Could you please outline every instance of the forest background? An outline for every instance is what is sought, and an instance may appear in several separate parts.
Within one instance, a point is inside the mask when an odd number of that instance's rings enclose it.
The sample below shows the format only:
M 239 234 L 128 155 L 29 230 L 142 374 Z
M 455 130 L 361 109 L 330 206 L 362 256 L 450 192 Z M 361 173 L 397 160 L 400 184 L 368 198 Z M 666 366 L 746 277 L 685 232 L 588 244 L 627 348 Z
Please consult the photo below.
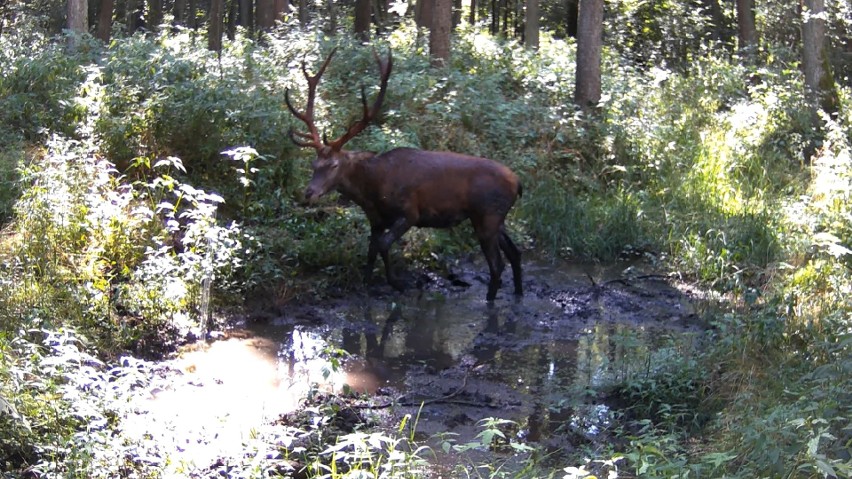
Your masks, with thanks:
M 619 475 L 650 477 L 850 477 L 852 473 L 852 112 L 852 11 L 844 1 L 604 0 L 445 2 L 226 0 L 1 1 L 0 6 L 0 433 L 0 467 L 5 477 L 159 477 L 163 472 L 128 452 L 114 407 L 126 394 L 109 375 L 111 365 L 169 350 L 210 306 L 228 308 L 260 297 L 280 306 L 318 290 L 359 288 L 367 235 L 363 213 L 329 198 L 321 208 L 306 207 L 301 198 L 313 155 L 292 145 L 286 132 L 295 124 L 283 103 L 284 89 L 303 92 L 302 60 L 312 70 L 332 47 L 343 49 L 324 77 L 318 105 L 322 129 L 337 130 L 359 116 L 358 85 L 377 85 L 371 48 L 392 49 L 396 64 L 380 121 L 351 143 L 359 149 L 383 151 L 400 145 L 481 155 L 506 163 L 522 176 L 526 193 L 508 221 L 526 251 L 545 257 L 602 261 L 633 255 L 717 295 L 725 308 L 709 317 L 701 354 L 670 358 L 666 366 L 611 386 L 625 400 L 623 441 L 586 453 L 590 464 L 574 469 L 535 469 L 538 477 L 583 476 L 586 467 L 620 458 Z M 407 259 L 430 269 L 476 248 L 466 233 L 419 232 L 404 246 Z M 269 466 L 253 464 L 233 476 L 271 475 Z

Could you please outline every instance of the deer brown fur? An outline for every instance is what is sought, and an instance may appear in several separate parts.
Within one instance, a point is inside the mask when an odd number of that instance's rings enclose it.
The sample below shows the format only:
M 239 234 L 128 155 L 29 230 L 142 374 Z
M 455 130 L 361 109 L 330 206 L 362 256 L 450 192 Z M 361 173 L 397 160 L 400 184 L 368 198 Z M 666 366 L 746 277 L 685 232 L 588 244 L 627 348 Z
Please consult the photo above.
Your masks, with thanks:
M 313 201 L 334 189 L 351 199 L 363 209 L 370 223 L 371 231 L 366 272 L 369 280 L 378 254 L 382 255 L 388 283 L 401 290 L 403 285 L 393 274 L 389 256 L 390 247 L 412 227 L 449 228 L 469 219 L 488 263 L 490 278 L 486 299 L 493 302 L 501 283 L 500 277 L 504 268 L 501 249 L 512 266 L 515 295 L 522 295 L 521 253 L 505 231 L 505 218 L 523 190 L 519 178 L 509 168 L 493 160 L 454 153 L 398 148 L 382 153 L 342 150 L 343 145 L 366 127 L 380 109 L 392 67 L 391 53 L 385 61 L 376 56 L 381 75 L 380 92 L 370 108 L 362 88 L 363 116 L 341 137 L 331 142 L 321 141 L 313 119 L 313 103 L 320 78 L 333 56 L 333 50 L 315 76 L 308 75 L 303 63 L 303 70 L 309 86 L 308 103 L 304 113 L 299 112 L 290 104 L 289 91 L 285 96 L 287 106 L 293 114 L 307 125 L 308 133 L 291 132 L 291 138 L 299 145 L 316 149 L 317 156 L 313 163 L 313 175 L 305 192 L 307 201 Z

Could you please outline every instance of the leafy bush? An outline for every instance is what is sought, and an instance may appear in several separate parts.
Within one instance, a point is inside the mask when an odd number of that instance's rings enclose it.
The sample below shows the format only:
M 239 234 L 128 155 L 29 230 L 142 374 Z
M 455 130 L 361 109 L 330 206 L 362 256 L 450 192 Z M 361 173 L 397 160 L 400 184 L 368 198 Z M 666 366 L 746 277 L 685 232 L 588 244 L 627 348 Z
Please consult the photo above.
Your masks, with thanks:
M 28 50 L 26 55 L 15 55 L 14 60 L 5 66 L 3 74 L 0 74 L 0 124 L 3 128 L 3 135 L 21 135 L 25 140 L 33 141 L 44 137 L 46 132 L 58 132 L 69 136 L 75 134 L 75 128 L 82 116 L 82 110 L 72 99 L 76 97 L 76 89 L 84 78 L 84 73 L 77 62 L 77 58 L 68 56 L 59 45 L 46 45 L 44 49 Z

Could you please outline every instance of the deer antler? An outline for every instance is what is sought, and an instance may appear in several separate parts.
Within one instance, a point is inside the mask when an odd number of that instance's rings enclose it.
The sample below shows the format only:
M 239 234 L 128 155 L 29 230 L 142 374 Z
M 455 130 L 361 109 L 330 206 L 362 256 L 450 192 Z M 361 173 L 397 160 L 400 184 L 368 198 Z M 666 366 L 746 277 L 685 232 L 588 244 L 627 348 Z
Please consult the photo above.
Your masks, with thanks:
M 302 147 L 310 147 L 320 150 L 323 146 L 319 133 L 314 121 L 314 106 L 317 86 L 321 78 L 336 50 L 336 48 L 331 51 L 319 70 L 315 75 L 311 76 L 307 70 L 306 61 L 302 61 L 301 67 L 308 84 L 308 98 L 306 107 L 304 113 L 297 111 L 293 106 L 289 97 L 289 87 L 285 91 L 285 103 L 292 114 L 298 119 L 305 123 L 308 129 L 308 133 L 296 131 L 290 128 L 289 135 L 294 143 Z
M 324 139 L 325 143 L 335 151 L 340 151 L 344 144 L 364 130 L 369 123 L 380 110 L 387 88 L 389 77 L 391 73 L 393 61 L 391 51 L 389 48 L 387 58 L 384 60 L 380 59 L 377 52 L 374 49 L 373 54 L 379 67 L 380 77 L 380 90 L 372 106 L 368 108 L 365 89 L 362 85 L 361 92 L 361 98 L 363 109 L 362 118 L 351 125 L 345 133 L 337 139 L 329 142 Z

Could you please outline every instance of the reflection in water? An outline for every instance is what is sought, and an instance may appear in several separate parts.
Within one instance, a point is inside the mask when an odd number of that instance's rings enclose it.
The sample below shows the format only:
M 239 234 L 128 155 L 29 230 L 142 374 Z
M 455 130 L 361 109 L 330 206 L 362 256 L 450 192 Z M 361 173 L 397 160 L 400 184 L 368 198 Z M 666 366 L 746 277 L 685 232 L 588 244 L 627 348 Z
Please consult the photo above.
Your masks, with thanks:
M 418 430 L 456 432 L 461 443 L 477 434 L 476 422 L 491 415 L 517 421 L 523 439 L 548 443 L 565 430 L 592 438 L 608 425 L 609 410 L 594 393 L 609 382 L 628 379 L 664 363 L 668 354 L 681 353 L 663 346 L 660 330 L 642 326 L 667 313 L 663 300 L 636 314 L 631 290 L 625 288 L 605 301 L 597 301 L 599 291 L 579 288 L 560 303 L 547 296 L 530 295 L 513 303 L 505 299 L 489 307 L 474 288 L 449 300 L 441 294 L 395 297 L 394 301 L 367 300 L 329 305 L 326 324 L 303 325 L 252 324 L 249 338 L 220 341 L 184 355 L 171 366 L 185 372 L 183 383 L 166 385 L 154 398 L 139 398 L 139 430 L 166 444 L 172 443 L 183 460 L 198 460 L 195 454 L 224 455 L 226 450 L 238 450 L 257 426 L 296 408 L 312 388 L 374 393 L 390 387 L 418 400 L 445 396 L 448 392 L 464 390 L 456 404 L 430 405 L 419 418 Z M 343 370 L 333 370 L 326 359 L 328 350 L 343 349 L 352 355 Z M 564 271 L 532 270 L 540 282 L 565 284 L 571 281 Z M 194 444 L 195 438 L 216 436 L 199 432 L 213 428 L 219 431 L 215 446 Z M 623 321 L 612 308 L 629 308 L 640 321 Z
M 179 470 L 186 465 L 202 466 L 211 464 L 219 457 L 239 457 L 252 437 L 255 429 L 274 420 L 282 414 L 296 410 L 311 388 L 320 385 L 329 388 L 343 385 L 346 379 L 342 372 L 328 374 L 329 368 L 321 354 L 327 343 L 315 332 L 294 328 L 279 328 L 274 335 L 222 340 L 184 353 L 178 358 L 167 363 L 167 367 L 184 372 L 177 380 L 173 376 L 150 396 L 137 398 L 132 405 L 137 414 L 123 422 L 128 433 L 142 441 L 151 441 L 170 456 L 168 467 Z

